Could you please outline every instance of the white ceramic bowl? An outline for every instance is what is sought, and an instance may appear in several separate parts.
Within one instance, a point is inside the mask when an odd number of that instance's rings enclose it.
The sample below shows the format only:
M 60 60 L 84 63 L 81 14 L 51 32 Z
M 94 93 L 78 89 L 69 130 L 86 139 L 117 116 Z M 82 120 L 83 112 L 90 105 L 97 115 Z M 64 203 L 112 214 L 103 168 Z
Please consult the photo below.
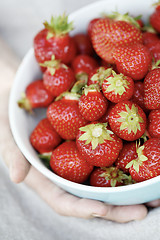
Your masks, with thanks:
M 109 188 L 88 186 L 71 182 L 60 177 L 55 174 L 44 166 L 37 156 L 29 141 L 29 136 L 31 132 L 45 113 L 41 110 L 37 110 L 34 117 L 29 115 L 17 106 L 17 102 L 27 85 L 32 81 L 41 76 L 39 69 L 34 57 L 33 49 L 31 49 L 25 57 L 18 70 L 16 76 L 11 92 L 9 104 L 9 116 L 11 129 L 16 142 L 21 151 L 31 164 L 49 179 L 62 188 L 71 193 L 80 197 L 100 200 L 115 205 L 126 205 L 143 203 L 160 198 L 160 176 L 143 182 L 132 185 Z M 88 22 L 95 17 L 99 16 L 103 12 L 110 13 L 113 11 L 118 11 L 122 13 L 130 12 L 134 17 L 143 13 L 143 20 L 146 21 L 148 15 L 154 10 L 151 6 L 154 1 L 150 0 L 107 0 L 105 1 L 99 1 L 85 7 L 73 13 L 69 16 L 69 20 L 74 20 L 75 29 L 73 33 L 85 31 L 87 27 Z

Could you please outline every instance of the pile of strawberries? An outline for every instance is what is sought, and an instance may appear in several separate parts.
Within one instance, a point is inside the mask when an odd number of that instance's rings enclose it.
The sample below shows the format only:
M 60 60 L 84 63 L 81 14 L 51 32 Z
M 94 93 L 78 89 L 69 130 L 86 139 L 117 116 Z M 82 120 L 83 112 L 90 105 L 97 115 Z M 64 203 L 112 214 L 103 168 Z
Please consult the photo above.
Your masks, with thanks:
M 101 187 L 112 187 L 140 182 L 160 175 L 160 70 L 158 66 L 160 62 L 160 3 L 158 3 L 149 19 L 149 25 L 145 25 L 140 17 L 133 17 L 128 14 L 123 15 L 115 12 L 111 15 L 96 18 L 89 22 L 86 33 L 81 33 L 71 36 L 70 32 L 73 28 L 73 22 L 69 23 L 66 14 L 51 19 L 51 23 L 45 22 L 44 27 L 34 38 L 34 49 L 35 57 L 42 72 L 42 79 L 37 79 L 28 85 L 22 98 L 17 102 L 20 107 L 31 113 L 36 108 L 46 108 L 46 117 L 40 121 L 30 135 L 30 142 L 41 158 L 49 163 L 48 167 L 55 173 L 64 178 L 74 182 L 88 184 Z

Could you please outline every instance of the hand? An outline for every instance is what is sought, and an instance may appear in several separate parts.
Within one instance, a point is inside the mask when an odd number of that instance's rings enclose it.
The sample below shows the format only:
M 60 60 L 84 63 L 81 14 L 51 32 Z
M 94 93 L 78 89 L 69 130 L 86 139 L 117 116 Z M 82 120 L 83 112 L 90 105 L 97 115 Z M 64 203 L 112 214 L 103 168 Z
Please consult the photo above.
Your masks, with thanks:
M 12 166 L 10 173 L 11 177 L 14 182 L 19 182 L 25 178 L 24 182 L 30 186 L 37 194 L 60 215 L 77 217 L 89 219 L 88 218 L 98 217 L 118 222 L 127 222 L 132 220 L 141 219 L 145 217 L 147 213 L 147 209 L 144 205 L 124 206 L 114 206 L 108 205 L 102 202 L 88 199 L 82 199 L 72 195 L 66 192 L 54 184 L 48 179 L 35 169 L 34 167 L 30 166 L 28 162 L 24 158 L 14 159 L 14 163 Z M 30 167 L 30 169 L 26 177 L 25 176 L 26 172 Z M 21 162 L 21 169 L 16 167 L 20 165 Z M 26 171 L 23 170 L 26 169 Z
M 2 157 L 8 166 L 9 167 L 10 177 L 13 182 L 18 183 L 23 181 L 36 191 L 56 212 L 62 215 L 86 218 L 100 217 L 105 219 L 114 221 L 119 222 L 127 222 L 133 220 L 139 219 L 143 219 L 147 214 L 147 209 L 145 205 L 123 206 L 116 206 L 108 205 L 102 202 L 93 200 L 86 199 L 82 199 L 74 196 L 64 191 L 58 187 L 45 177 L 33 167 L 27 161 L 20 152 L 14 141 L 10 130 L 8 118 L 8 104 L 9 94 L 12 83 L 11 83 L 14 76 L 16 67 L 17 67 L 15 58 L 6 47 L 6 45 L 0 41 L 1 49 L 2 49 L 0 62 L 1 76 L 0 101 L 0 117 L 1 121 L 0 128 L 0 153 Z
M 93 200 L 85 199 L 81 199 L 70 194 L 61 189 L 54 184 L 48 179 L 35 169 L 34 167 L 30 166 L 29 162 L 23 157 L 18 148 L 14 142 L 10 131 L 9 126 L 7 114 L 2 117 L 4 117 L 3 125 L 0 126 L 0 131 L 4 133 L 0 136 L 5 136 L 5 140 L 1 141 L 0 145 L 0 149 L 4 159 L 9 167 L 10 175 L 11 180 L 16 183 L 23 181 L 31 187 L 43 199 L 58 213 L 62 215 L 78 217 L 83 218 L 87 218 L 100 217 L 105 219 L 114 221 L 119 222 L 127 222 L 132 220 L 144 218 L 147 214 L 147 209 L 144 205 L 126 206 L 114 206 L 108 205 L 102 202 Z M 7 102 L 6 100 L 8 94 L 5 91 L 3 98 L 3 104 Z M 2 101 L 0 101 L 0 109 L 2 106 Z

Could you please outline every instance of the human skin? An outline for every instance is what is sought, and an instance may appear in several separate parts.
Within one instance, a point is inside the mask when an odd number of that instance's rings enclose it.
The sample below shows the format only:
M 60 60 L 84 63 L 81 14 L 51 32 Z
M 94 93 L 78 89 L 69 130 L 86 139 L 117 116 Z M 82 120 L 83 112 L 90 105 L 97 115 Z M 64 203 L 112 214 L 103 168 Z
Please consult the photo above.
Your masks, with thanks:
M 134 220 L 139 220 L 145 218 L 147 215 L 147 209 L 146 205 L 115 206 L 109 205 L 100 201 L 93 200 L 89 199 L 82 199 L 72 195 L 66 192 L 57 186 L 33 167 L 23 156 L 15 143 L 10 129 L 8 117 L 8 105 L 9 95 L 15 74 L 17 68 L 19 63 L 14 56 L 7 47 L 4 42 L 0 41 L 0 45 L 2 50 L 0 58 L 1 79 L 0 88 L 0 122 L 1 120 L 0 129 L 0 154 L 7 165 L 9 169 L 9 174 L 10 178 L 14 183 L 18 183 L 23 182 L 29 186 L 55 211 L 60 215 L 77 217 L 87 219 L 97 217 L 117 222 L 123 223 L 128 222 Z M 160 205 L 160 201 L 157 200 L 148 204 L 150 206 L 156 207 Z

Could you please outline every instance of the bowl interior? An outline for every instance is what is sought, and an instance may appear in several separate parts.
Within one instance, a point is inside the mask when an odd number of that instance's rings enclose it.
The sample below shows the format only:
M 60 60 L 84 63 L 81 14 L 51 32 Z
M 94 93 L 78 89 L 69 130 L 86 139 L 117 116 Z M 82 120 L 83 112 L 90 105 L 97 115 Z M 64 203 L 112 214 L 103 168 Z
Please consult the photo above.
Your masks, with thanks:
M 30 144 L 29 139 L 30 134 L 41 118 L 42 119 L 46 114 L 46 109 L 36 109 L 34 116 L 30 115 L 18 107 L 17 102 L 20 98 L 26 87 L 29 83 L 37 79 L 42 77 L 39 67 L 34 57 L 34 52 L 31 48 L 23 60 L 17 72 L 11 92 L 10 96 L 9 105 L 9 116 L 11 129 L 15 140 L 18 146 L 23 154 L 30 163 L 42 173 L 51 180 L 63 188 L 68 191 L 79 196 L 86 197 L 90 197 L 89 193 L 94 193 L 95 195 L 95 199 L 103 200 L 95 193 L 101 194 L 110 194 L 126 192 L 147 187 L 156 183 L 160 181 L 160 177 L 155 178 L 144 182 L 132 185 L 125 186 L 113 188 L 100 188 L 88 186 L 81 184 L 74 183 L 64 179 L 58 176 L 48 169 L 43 164 L 38 157 L 37 154 Z M 107 0 L 105 1 L 100 1 L 96 2 L 77 11 L 73 13 L 69 16 L 69 20 L 74 22 L 75 28 L 72 33 L 73 34 L 86 31 L 87 26 L 90 20 L 96 17 L 101 16 L 102 13 L 110 13 L 114 11 L 118 11 L 122 13 L 130 12 L 134 17 L 143 14 L 143 20 L 146 21 L 148 16 L 153 10 L 150 5 L 154 2 L 151 0 L 142 1 L 136 0 L 129 1 L 127 0 Z M 118 204 L 122 204 L 125 202 L 120 200 Z M 110 203 L 114 202 L 112 199 Z

